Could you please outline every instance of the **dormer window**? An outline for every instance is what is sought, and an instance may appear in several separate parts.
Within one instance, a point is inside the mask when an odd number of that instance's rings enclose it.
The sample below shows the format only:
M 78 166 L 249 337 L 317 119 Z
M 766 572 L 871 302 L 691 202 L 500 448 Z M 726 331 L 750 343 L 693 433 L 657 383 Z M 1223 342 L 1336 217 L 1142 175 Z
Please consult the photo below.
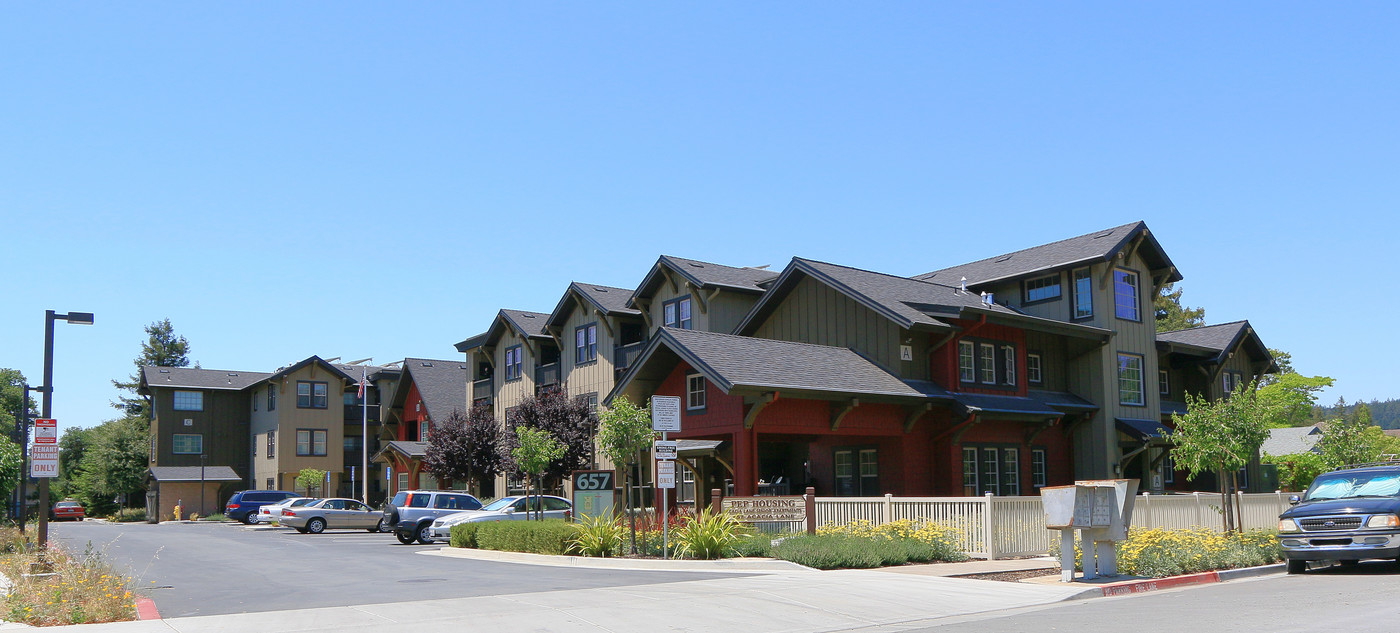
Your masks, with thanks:
M 516 345 L 506 349 L 505 352 L 504 364 L 505 376 L 504 380 L 509 381 L 520 379 L 523 373 L 522 345 Z
M 1062 292 L 1059 273 L 1048 276 L 1029 280 L 1025 282 L 1024 304 L 1030 304 L 1049 301 L 1060 300 Z
M 663 326 L 684 329 L 692 329 L 692 307 L 691 298 L 687 296 L 663 303 Z

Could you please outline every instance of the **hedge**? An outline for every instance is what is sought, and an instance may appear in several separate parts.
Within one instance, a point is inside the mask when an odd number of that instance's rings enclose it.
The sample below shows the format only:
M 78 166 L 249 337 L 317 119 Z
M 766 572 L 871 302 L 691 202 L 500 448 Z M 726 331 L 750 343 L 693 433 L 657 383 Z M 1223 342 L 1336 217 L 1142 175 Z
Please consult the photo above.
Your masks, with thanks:
M 530 520 L 487 522 L 454 526 L 451 531 L 452 545 L 462 547 L 473 547 L 489 550 L 559 555 L 572 553 L 571 540 L 576 531 L 572 525 L 562 520 L 534 521 Z M 475 529 L 464 526 L 475 525 Z

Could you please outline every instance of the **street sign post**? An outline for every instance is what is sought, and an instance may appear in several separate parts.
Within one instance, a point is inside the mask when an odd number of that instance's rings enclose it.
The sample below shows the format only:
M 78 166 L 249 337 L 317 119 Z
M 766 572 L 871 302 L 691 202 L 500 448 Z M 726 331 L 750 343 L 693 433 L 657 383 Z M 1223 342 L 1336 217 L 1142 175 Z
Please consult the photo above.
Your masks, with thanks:
M 34 422 L 34 435 L 33 440 L 35 444 L 57 444 L 57 423 L 56 419 L 36 419 Z
M 659 396 L 653 395 L 650 399 L 653 430 L 661 433 L 661 440 L 656 442 L 653 450 L 657 460 L 657 486 L 662 490 L 662 502 L 661 515 L 663 527 L 663 559 L 668 558 L 669 538 L 669 490 L 674 488 L 674 460 L 676 456 L 676 442 L 668 441 L 667 432 L 681 432 L 681 405 L 679 396 Z M 662 485 L 662 470 L 663 464 L 669 473 L 669 485 Z M 669 447 L 666 450 L 670 457 L 662 457 L 663 446 Z

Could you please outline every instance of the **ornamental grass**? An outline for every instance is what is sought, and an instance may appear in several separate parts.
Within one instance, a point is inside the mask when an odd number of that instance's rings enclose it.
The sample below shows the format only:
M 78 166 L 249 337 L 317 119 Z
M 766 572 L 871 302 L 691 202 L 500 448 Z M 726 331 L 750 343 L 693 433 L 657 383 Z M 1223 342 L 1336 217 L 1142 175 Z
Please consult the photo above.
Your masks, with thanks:
M 1116 548 L 1119 574 L 1149 577 L 1162 577 L 1263 565 L 1278 562 L 1284 557 L 1276 534 L 1267 530 L 1223 533 L 1207 528 L 1197 527 L 1186 529 L 1131 529 L 1127 540 L 1117 543 Z M 1076 540 L 1076 569 L 1082 569 L 1082 551 L 1080 545 Z M 1051 553 L 1058 555 L 1057 549 Z
M 73 555 L 51 546 L 43 558 L 51 572 L 43 574 L 31 574 L 31 569 L 40 569 L 41 558 L 36 548 L 15 528 L 0 528 L 0 570 L 13 583 L 10 591 L 3 599 L 3 620 L 40 626 L 49 626 L 136 620 L 135 595 L 133 578 L 115 572 L 103 554 L 90 546 L 80 555 Z

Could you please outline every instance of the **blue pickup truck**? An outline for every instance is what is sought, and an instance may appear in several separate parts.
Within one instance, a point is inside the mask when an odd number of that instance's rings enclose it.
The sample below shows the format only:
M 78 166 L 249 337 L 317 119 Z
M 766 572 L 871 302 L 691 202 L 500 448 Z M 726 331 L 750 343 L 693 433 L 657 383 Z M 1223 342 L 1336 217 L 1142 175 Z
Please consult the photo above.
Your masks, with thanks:
M 1292 496 L 1293 506 L 1280 515 L 1278 530 L 1289 574 L 1304 573 L 1309 561 L 1336 561 L 1345 566 L 1366 559 L 1396 560 L 1400 555 L 1400 463 L 1333 471 L 1318 476 L 1302 497 Z

